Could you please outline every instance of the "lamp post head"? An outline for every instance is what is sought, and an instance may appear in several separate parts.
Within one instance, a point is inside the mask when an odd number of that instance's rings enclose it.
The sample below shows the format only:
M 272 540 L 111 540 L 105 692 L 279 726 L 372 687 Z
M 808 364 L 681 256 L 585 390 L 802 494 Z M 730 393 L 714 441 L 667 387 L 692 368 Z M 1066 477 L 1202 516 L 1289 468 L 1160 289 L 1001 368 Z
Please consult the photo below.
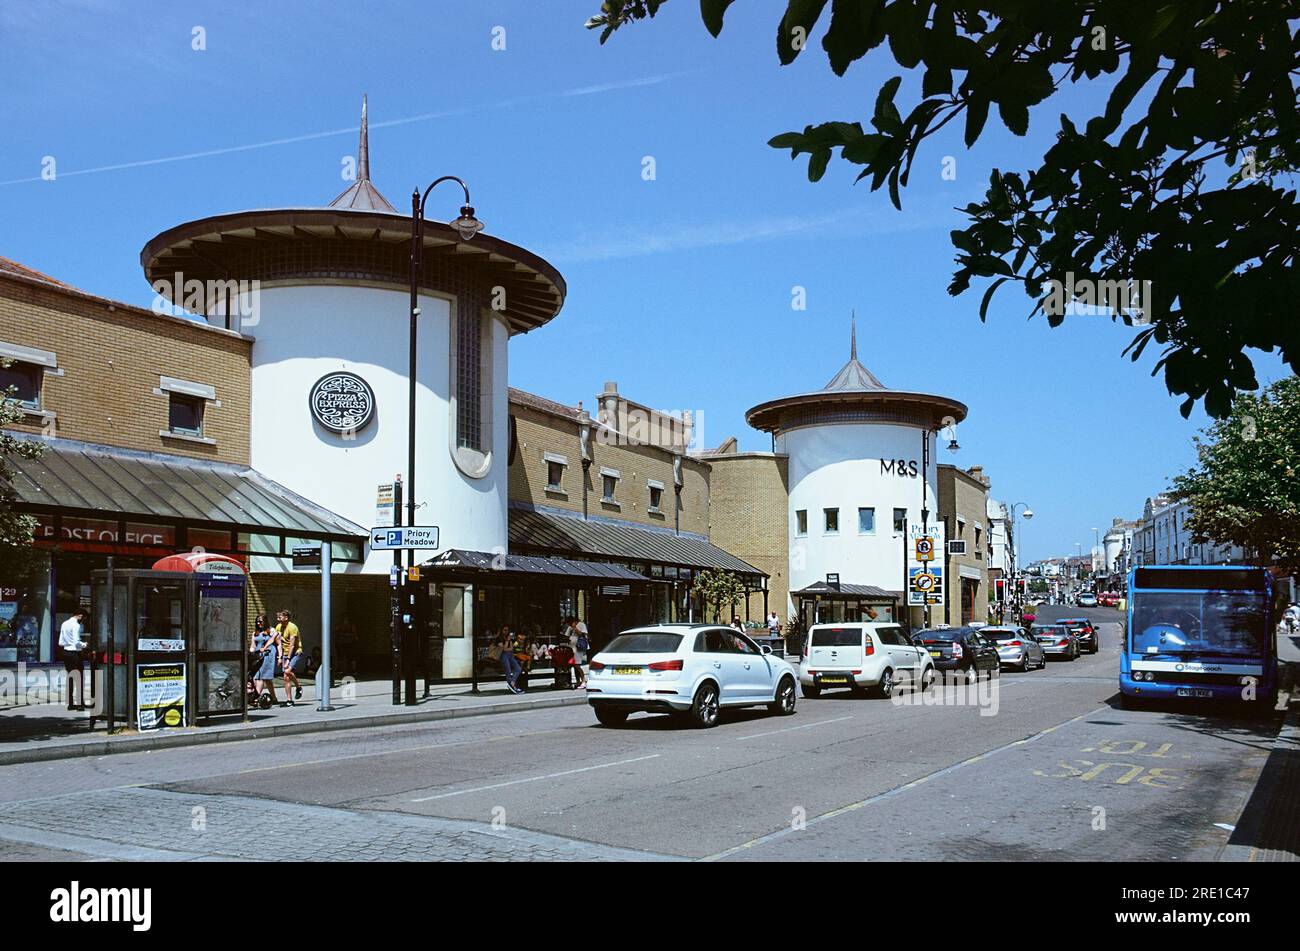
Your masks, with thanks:
M 1023 517 L 1027 520 L 1032 519 L 1034 515 L 1033 511 L 1027 507 L 1023 513 Z
M 475 209 L 468 204 L 461 207 L 459 217 L 450 223 L 457 231 L 463 241 L 469 241 L 484 229 L 485 224 L 475 217 Z

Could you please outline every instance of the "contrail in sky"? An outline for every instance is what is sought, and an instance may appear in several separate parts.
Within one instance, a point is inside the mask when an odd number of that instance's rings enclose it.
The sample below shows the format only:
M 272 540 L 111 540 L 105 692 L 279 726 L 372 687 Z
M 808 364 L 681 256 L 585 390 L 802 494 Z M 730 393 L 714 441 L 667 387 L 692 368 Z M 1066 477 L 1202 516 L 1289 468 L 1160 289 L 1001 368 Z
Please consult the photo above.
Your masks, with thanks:
M 602 84 L 568 89 L 555 93 L 546 93 L 514 98 L 494 103 L 428 113 L 369 123 L 371 129 L 398 126 L 460 116 L 491 109 L 502 109 L 543 100 L 590 95 L 660 84 L 687 75 L 694 71 L 670 73 Z M 356 133 L 359 127 L 350 126 L 342 128 L 239 145 L 67 171 L 59 170 L 56 179 L 61 178 L 151 166 L 249 151 Z M 0 182 L 0 187 L 25 183 L 45 181 L 40 175 Z

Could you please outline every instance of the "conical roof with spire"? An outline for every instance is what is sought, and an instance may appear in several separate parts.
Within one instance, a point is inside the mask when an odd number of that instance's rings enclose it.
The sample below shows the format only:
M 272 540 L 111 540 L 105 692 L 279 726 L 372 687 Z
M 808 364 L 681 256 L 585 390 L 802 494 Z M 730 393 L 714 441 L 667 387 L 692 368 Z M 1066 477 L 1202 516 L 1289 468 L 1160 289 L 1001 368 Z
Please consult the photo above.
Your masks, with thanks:
M 856 313 L 851 322 L 850 358 L 822 389 L 766 401 L 746 411 L 746 421 L 760 431 L 777 433 L 808 426 L 820 426 L 838 423 L 904 425 L 933 431 L 953 420 L 960 422 L 967 416 L 967 407 L 959 401 L 939 395 L 889 389 L 858 360 L 856 332 Z
M 333 200 L 327 207 L 366 211 L 376 211 L 396 213 L 396 209 L 373 185 L 370 180 L 368 136 L 367 97 L 363 94 L 359 144 L 357 162 L 357 176 L 353 184 Z
M 884 384 L 858 360 L 856 337 L 856 313 L 851 317 L 851 354 L 849 360 L 823 388 L 822 392 L 845 392 L 874 390 L 881 391 L 886 390 Z

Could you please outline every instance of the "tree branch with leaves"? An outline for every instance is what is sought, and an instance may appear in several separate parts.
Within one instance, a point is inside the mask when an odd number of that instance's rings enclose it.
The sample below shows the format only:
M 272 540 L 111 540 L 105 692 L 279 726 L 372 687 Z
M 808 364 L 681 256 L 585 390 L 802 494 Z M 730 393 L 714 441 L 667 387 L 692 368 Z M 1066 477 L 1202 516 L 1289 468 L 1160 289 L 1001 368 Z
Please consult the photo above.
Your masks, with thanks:
M 1300 39 L 1293 0 L 1053 0 L 1047 2 L 936 0 L 788 0 L 776 32 L 777 61 L 788 66 L 803 52 L 828 5 L 831 14 L 820 44 L 836 76 L 881 46 L 901 69 L 921 71 L 920 98 L 904 111 L 897 103 L 903 77 L 891 77 L 877 93 L 868 129 L 859 121 L 826 121 L 774 136 L 768 144 L 808 158 L 807 177 L 818 182 L 834 157 L 862 168 L 855 179 L 887 191 L 899 210 L 923 142 L 960 117 L 967 149 L 979 141 L 992 110 L 1016 137 L 1028 133 L 1031 108 L 1049 101 L 1064 85 L 1114 80 L 1103 109 L 1079 123 L 1061 114 L 1055 142 L 1035 169 L 994 172 L 984 198 L 961 209 L 969 223 L 951 234 L 956 266 L 948 291 L 959 296 L 977 279 L 989 279 L 978 312 L 983 320 L 996 291 L 1009 282 L 1023 287 L 1031 317 L 1043 311 L 1051 327 L 1060 326 L 1069 311 L 1048 309 L 1049 284 L 1151 282 L 1140 315 L 1124 307 L 1104 306 L 1111 320 L 1143 326 L 1125 351 L 1136 361 L 1151 342 L 1164 348 L 1155 366 L 1186 417 L 1199 400 L 1215 418 L 1229 413 L 1234 394 L 1259 387 L 1248 350 L 1275 352 L 1300 372 L 1296 257 L 1300 220 L 1295 188 L 1277 182 L 1300 169 L 1300 133 L 1295 80 L 1300 67 Z M 608 0 L 588 23 L 604 44 L 617 29 L 658 15 L 668 0 Z M 716 38 L 735 0 L 699 0 L 704 27 Z

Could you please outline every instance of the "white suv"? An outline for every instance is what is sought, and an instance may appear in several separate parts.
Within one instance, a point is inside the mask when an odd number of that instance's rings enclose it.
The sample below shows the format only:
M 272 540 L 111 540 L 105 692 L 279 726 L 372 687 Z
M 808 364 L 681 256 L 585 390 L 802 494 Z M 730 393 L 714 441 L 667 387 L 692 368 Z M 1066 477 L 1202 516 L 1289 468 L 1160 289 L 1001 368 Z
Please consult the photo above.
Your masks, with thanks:
M 765 705 L 777 716 L 795 713 L 796 675 L 793 667 L 738 631 L 717 625 L 667 624 L 624 631 L 591 659 L 587 684 L 588 700 L 601 724 L 608 726 L 622 725 L 631 711 L 669 712 L 688 716 L 697 726 L 714 727 L 721 708 Z
M 799 674 L 799 680 L 803 696 L 816 699 L 825 688 L 846 687 L 855 691 L 874 688 L 883 696 L 890 696 L 895 686 L 903 682 L 911 682 L 923 690 L 928 689 L 935 679 L 935 667 L 928 651 L 913 644 L 897 624 L 876 622 L 816 624 L 809 631 Z

